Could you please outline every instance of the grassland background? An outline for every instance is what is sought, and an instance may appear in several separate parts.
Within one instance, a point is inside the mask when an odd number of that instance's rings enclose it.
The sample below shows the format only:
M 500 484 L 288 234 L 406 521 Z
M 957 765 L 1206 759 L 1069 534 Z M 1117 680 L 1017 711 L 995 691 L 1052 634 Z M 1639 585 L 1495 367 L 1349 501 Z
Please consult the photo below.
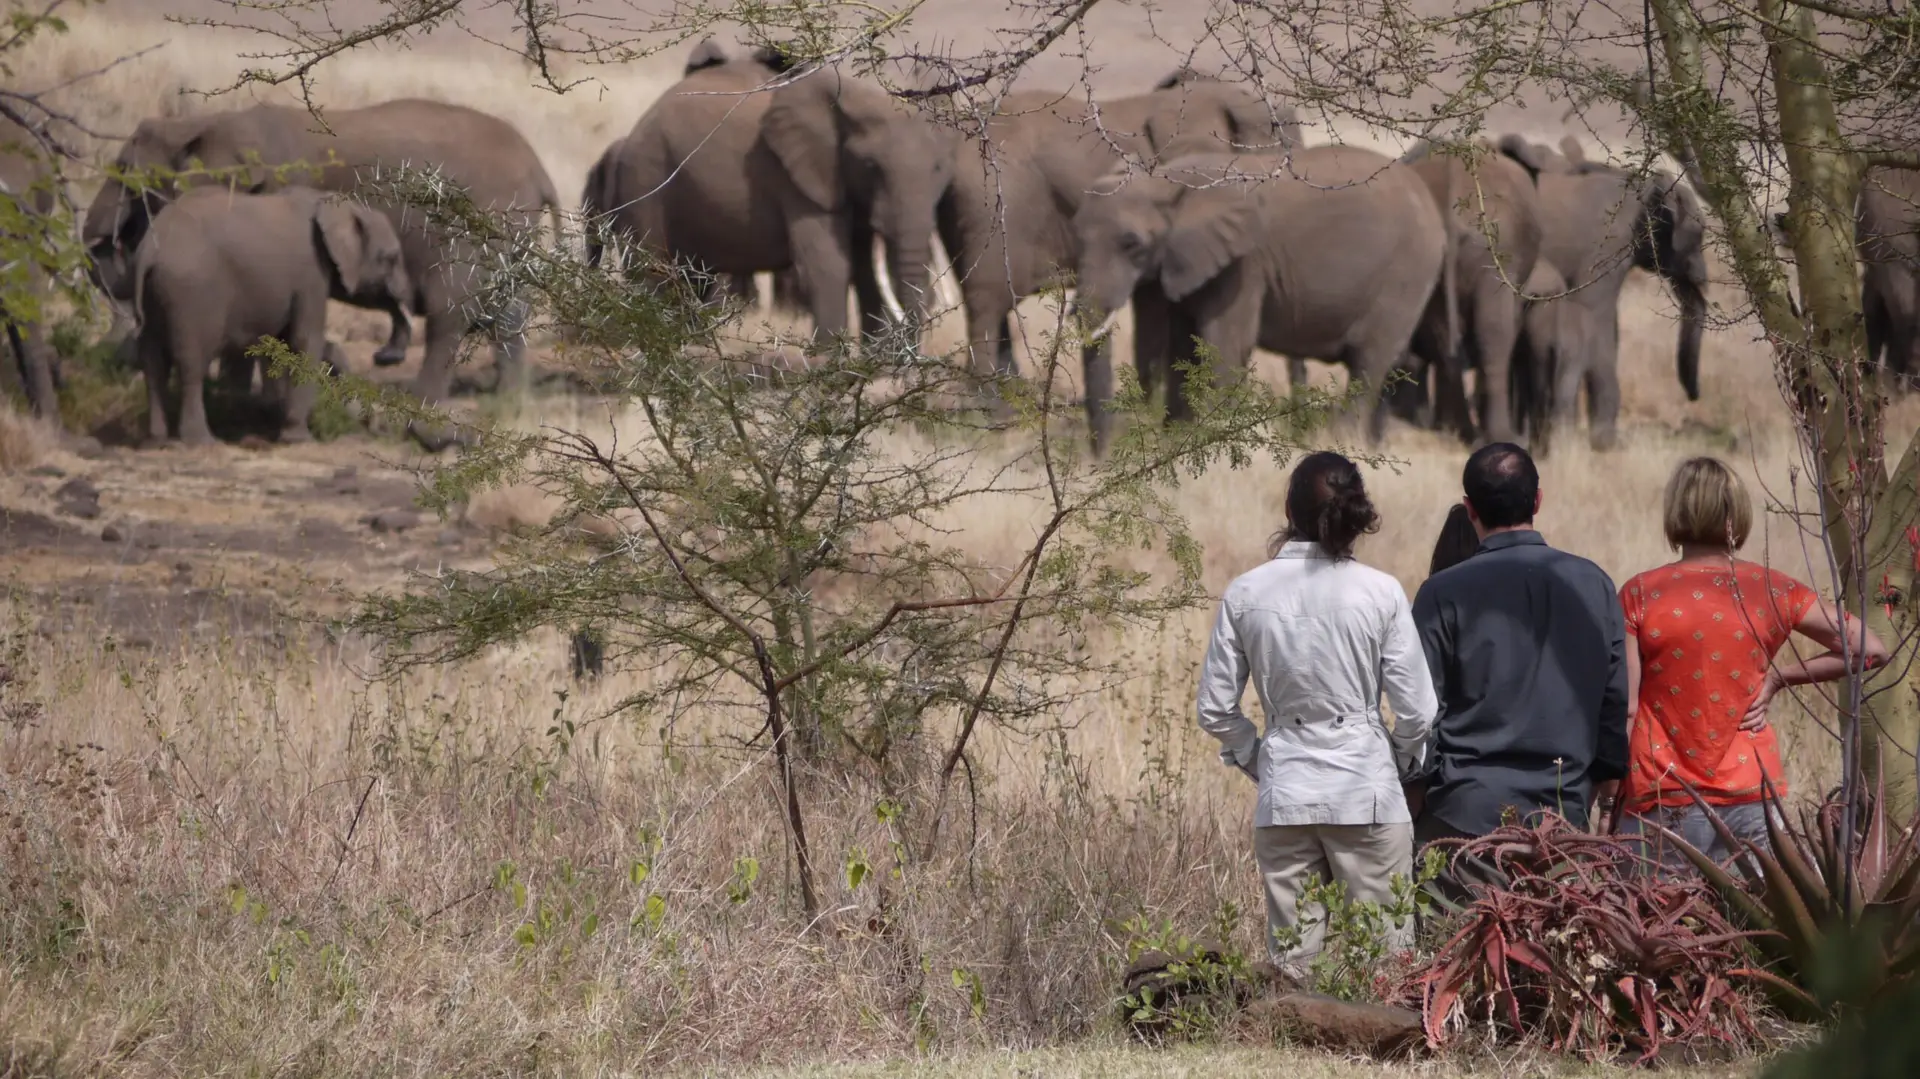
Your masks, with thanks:
M 668 756 L 659 720 L 606 715 L 632 682 L 571 683 L 557 641 L 542 638 L 479 663 L 393 681 L 369 680 L 362 649 L 208 628 L 141 649 L 83 615 L 49 630 L 48 598 L 79 579 L 55 552 L 26 552 L 12 562 L 7 703 L 37 702 L 0 733 L 0 865 L 9 901 L 0 918 L 11 977 L 0 991 L 0 1043 L 68 1070 L 154 1075 L 216 1070 L 279 1075 L 613 1073 L 1045 1045 L 1102 1030 L 1125 919 L 1141 912 L 1252 945 L 1258 910 L 1245 834 L 1250 790 L 1220 771 L 1191 719 L 1192 678 L 1212 612 L 1197 609 L 1159 633 L 1112 637 L 1141 677 L 1075 704 L 1062 743 L 994 736 L 981 746 L 978 805 L 942 858 L 893 873 L 885 853 L 901 836 L 873 815 L 876 780 L 853 770 L 809 777 L 816 849 L 830 881 L 824 933 L 802 934 L 789 895 L 783 833 L 765 757 L 714 737 L 724 720 L 693 709 L 676 721 Z M 1622 300 L 1623 449 L 1601 456 L 1566 438 L 1544 466 L 1543 532 L 1621 579 L 1669 557 L 1658 531 L 1657 496 L 1673 464 L 1694 452 L 1726 456 L 1767 500 L 1792 504 L 1799 461 L 1763 345 L 1724 283 L 1711 291 L 1725 321 L 1706 338 L 1702 402 L 1686 404 L 1672 376 L 1674 306 L 1657 285 L 1635 276 Z M 315 92 L 330 107 L 415 95 L 484 107 L 516 123 L 570 195 L 599 151 L 671 83 L 680 52 L 609 70 L 566 96 L 536 87 L 517 59 L 457 33 L 416 47 L 347 54 L 323 68 Z M 160 7 L 118 2 L 21 58 L 12 77 L 23 86 L 57 84 L 149 48 L 67 94 L 93 132 L 124 135 L 141 117 L 226 104 L 195 97 L 246 67 L 252 38 L 155 22 Z M 112 456 L 100 483 L 147 513 L 272 526 L 293 512 L 271 492 L 347 465 L 394 477 L 406 454 L 394 445 L 351 441 L 259 455 L 231 447 Z M 1359 554 L 1417 589 L 1466 452 L 1451 440 L 1397 428 L 1370 483 L 1386 521 Z M 1178 495 L 1204 546 L 1212 591 L 1258 561 L 1280 517 L 1280 473 L 1215 469 Z M 368 539 L 368 548 L 295 565 L 210 555 L 222 586 L 314 605 L 330 586 L 387 587 L 420 560 L 404 538 Z M 1346 1073 L 1337 1061 L 1257 1055 L 1151 1057 L 1108 1049 L 1084 1056 L 967 1057 L 951 1074 L 1237 1074 L 1272 1065 L 1307 1075 Z M 1142 88 L 1179 58 L 1119 24 L 1091 82 L 1104 93 Z M 965 541 L 984 558 L 1013 558 L 1039 508 L 1011 500 L 969 513 Z M 1791 781 L 1803 791 L 1831 781 L 1835 752 L 1814 723 L 1778 707 Z M 1769 512 L 1748 553 L 1824 586 L 1819 560 L 1784 514 Z M 536 525 L 552 507 L 537 491 L 513 488 L 475 500 L 466 518 L 481 529 Z M 363 368 L 380 321 L 340 309 L 336 330 Z M 540 403 L 524 422 L 608 423 L 589 404 L 559 398 Z M 133 564 L 86 568 L 86 580 L 129 589 L 160 570 Z M 1558 138 L 1558 113 L 1513 112 L 1507 127 Z M 839 867 L 858 852 L 884 870 L 855 889 Z M 0 476 L 11 505 L 46 498 L 28 479 Z M 728 897 L 749 857 L 763 874 L 744 902 Z M 564 755 L 549 732 L 563 718 L 584 726 Z M 1890 426 L 1902 444 L 1920 409 L 1903 401 Z M 41 459 L 72 471 L 90 466 L 45 447 Z

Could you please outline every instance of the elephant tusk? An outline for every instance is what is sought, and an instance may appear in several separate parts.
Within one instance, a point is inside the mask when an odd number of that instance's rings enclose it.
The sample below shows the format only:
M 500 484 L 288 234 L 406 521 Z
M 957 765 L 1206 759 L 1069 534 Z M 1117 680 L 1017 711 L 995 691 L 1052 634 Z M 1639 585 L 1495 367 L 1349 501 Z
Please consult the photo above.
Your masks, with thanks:
M 892 317 L 898 322 L 903 324 L 909 320 L 894 290 L 884 255 L 884 248 L 880 240 L 875 240 L 875 274 L 883 303 Z
M 1106 339 L 1113 331 L 1117 325 L 1121 313 L 1118 308 L 1111 312 L 1087 339 L 1089 344 L 1097 344 Z
M 932 249 L 934 253 L 934 279 L 937 299 L 941 310 L 958 310 L 963 300 L 955 278 L 952 259 L 937 235 L 932 238 Z

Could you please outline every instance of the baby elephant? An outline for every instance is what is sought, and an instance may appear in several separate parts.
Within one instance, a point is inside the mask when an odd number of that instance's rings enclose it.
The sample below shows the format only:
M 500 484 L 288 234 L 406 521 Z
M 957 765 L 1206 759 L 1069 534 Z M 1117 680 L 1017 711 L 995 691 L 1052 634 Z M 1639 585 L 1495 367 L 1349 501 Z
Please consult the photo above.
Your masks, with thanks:
M 307 356 L 325 359 L 328 298 L 361 303 L 410 295 L 399 238 L 384 214 L 333 194 L 298 187 L 264 195 L 203 188 L 187 192 L 156 216 L 134 259 L 134 298 L 139 352 L 150 399 L 149 436 L 156 441 L 169 437 L 165 406 L 169 371 L 178 368 L 182 390 L 177 435 L 190 445 L 211 442 L 202 392 L 208 372 L 216 358 L 225 370 L 251 370 L 245 351 L 264 337 L 274 337 Z M 316 390 L 285 377 L 266 381 L 282 409 L 281 441 L 304 441 Z

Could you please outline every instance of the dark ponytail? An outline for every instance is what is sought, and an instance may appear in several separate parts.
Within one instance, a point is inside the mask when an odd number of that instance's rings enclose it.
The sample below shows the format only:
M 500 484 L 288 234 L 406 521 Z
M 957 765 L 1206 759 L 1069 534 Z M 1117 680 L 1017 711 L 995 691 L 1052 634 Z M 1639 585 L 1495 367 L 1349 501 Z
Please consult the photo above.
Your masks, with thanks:
M 1309 455 L 1296 466 L 1290 479 L 1286 500 L 1289 526 L 1273 538 L 1270 554 L 1277 554 L 1279 545 L 1289 540 L 1314 541 L 1334 560 L 1351 560 L 1358 537 L 1378 531 L 1380 520 L 1355 463 L 1338 453 L 1323 451 Z

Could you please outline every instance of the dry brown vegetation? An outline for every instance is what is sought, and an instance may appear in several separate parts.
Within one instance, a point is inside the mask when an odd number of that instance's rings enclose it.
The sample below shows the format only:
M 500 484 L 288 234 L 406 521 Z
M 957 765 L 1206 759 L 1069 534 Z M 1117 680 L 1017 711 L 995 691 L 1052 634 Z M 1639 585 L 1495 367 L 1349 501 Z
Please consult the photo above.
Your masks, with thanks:
M 1220 770 L 1191 720 L 1192 674 L 1212 612 L 1103 643 L 1134 658 L 1138 679 L 1077 703 L 1059 742 L 1000 739 L 979 746 L 969 800 L 939 859 L 900 866 L 871 779 L 850 770 L 809 777 L 817 856 L 832 872 L 820 932 L 806 932 L 787 888 L 787 846 L 765 755 L 713 740 L 696 701 L 668 719 L 607 714 L 625 682 L 572 683 L 560 641 L 546 638 L 465 666 L 394 680 L 369 679 L 364 651 L 282 611 L 337 611 L 336 589 L 390 586 L 409 568 L 485 562 L 489 531 L 540 524 L 552 507 L 538 492 L 510 490 L 473 501 L 463 520 L 374 533 L 361 518 L 405 503 L 404 450 L 361 438 L 297 449 L 111 450 L 86 459 L 52 447 L 3 420 L 0 543 L 10 576 L 0 680 L 0 934 L 9 972 L 0 1013 L 0 1073 L 595 1074 L 1051 1043 L 1101 1032 L 1120 952 L 1115 922 L 1143 913 L 1195 931 L 1221 924 L 1251 947 L 1258 911 L 1247 841 L 1248 788 Z M 1624 449 L 1599 456 L 1568 440 L 1545 466 L 1543 532 L 1621 578 L 1666 558 L 1654 507 L 1668 471 L 1682 455 L 1721 453 L 1775 500 L 1793 502 L 1798 457 L 1763 346 L 1738 322 L 1708 336 L 1702 403 L 1686 405 L 1673 381 L 1671 305 L 1656 285 L 1635 281 L 1623 300 Z M 336 106 L 415 94 L 489 107 L 528 134 L 564 192 L 670 78 L 679 57 L 598 76 L 607 86 L 562 97 L 534 88 L 512 60 L 442 50 L 348 54 L 325 69 L 321 97 Z M 156 24 L 76 18 L 72 34 L 24 58 L 16 78 L 44 85 L 164 40 L 168 43 L 88 84 L 80 109 L 99 131 L 128 131 L 140 116 L 201 105 L 177 91 L 219 83 L 241 64 L 233 39 Z M 1360 554 L 1417 588 L 1465 453 L 1456 443 L 1399 429 L 1371 482 L 1387 522 Z M 1214 591 L 1258 560 L 1280 516 L 1281 475 L 1217 470 L 1182 490 Z M 1833 748 L 1815 723 L 1781 707 L 1791 782 L 1803 789 L 1833 781 Z M 1032 508 L 1009 504 L 969 517 L 966 541 L 984 555 L 1017 549 Z M 1749 553 L 1824 585 L 1792 521 L 1775 512 Z M 54 489 L 72 475 L 101 488 L 99 519 L 65 516 Z M 586 404 L 548 399 L 522 422 L 605 423 Z M 342 337 L 364 343 L 383 327 L 359 319 Z M 1920 409 L 1906 402 L 1889 430 L 1910 432 Z

